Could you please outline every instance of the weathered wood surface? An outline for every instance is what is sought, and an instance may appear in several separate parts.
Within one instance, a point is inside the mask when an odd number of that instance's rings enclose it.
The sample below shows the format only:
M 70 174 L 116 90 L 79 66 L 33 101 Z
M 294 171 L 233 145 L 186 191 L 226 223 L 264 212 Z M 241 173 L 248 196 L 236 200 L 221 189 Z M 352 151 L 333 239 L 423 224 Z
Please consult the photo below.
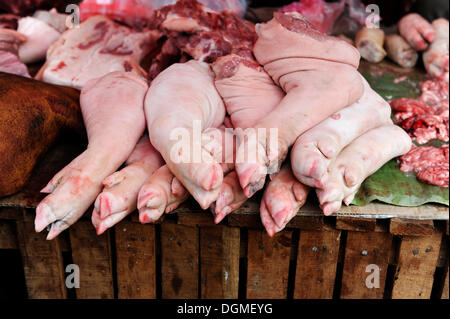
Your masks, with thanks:
M 449 268 L 447 265 L 446 269 L 444 285 L 441 297 L 441 299 L 449 299 Z
M 115 227 L 115 234 L 117 269 L 118 299 L 152 299 L 156 298 L 156 238 L 154 225 L 143 225 L 133 222 L 125 221 Z
M 107 299 L 114 298 L 111 251 L 109 231 L 98 237 L 94 228 L 90 222 L 86 221 L 79 221 L 69 229 L 70 235 L 70 241 L 72 252 L 72 257 L 74 264 L 78 265 L 80 272 L 80 288 L 76 289 L 77 298 L 84 299 Z
M 398 235 L 421 236 L 426 236 L 431 235 L 435 232 L 433 220 L 415 220 L 396 218 L 392 218 L 390 221 L 390 232 L 394 235 Z
M 289 270 L 289 266 L 292 236 L 292 232 L 286 231 L 277 234 L 271 239 L 264 231 L 254 230 L 249 230 L 248 235 L 248 256 L 247 285 L 247 298 L 252 299 L 270 298 L 279 299 L 287 298 L 287 290 Z
M 65 284 L 63 261 L 58 239 L 50 241 L 46 241 L 46 233 L 35 233 L 33 220 L 25 218 L 25 219 L 17 221 L 17 226 L 18 240 L 23 263 L 26 283 L 29 298 L 33 299 L 37 298 L 42 299 L 58 299 L 67 297 L 67 292 Z
M 363 218 L 349 217 L 343 217 L 339 216 L 336 220 L 336 229 L 346 230 L 353 231 L 361 231 L 370 232 L 375 231 L 376 227 L 376 219 Z
M 430 298 L 434 280 L 434 276 L 438 259 L 442 237 L 442 233 L 436 232 L 430 236 L 404 236 L 401 242 L 398 261 L 392 295 L 392 299 L 426 299 Z
M 238 296 L 239 280 L 239 260 L 240 238 L 240 229 L 228 227 L 204 227 L 200 229 L 200 248 L 201 278 L 201 298 L 208 299 L 236 299 Z
M 198 289 L 199 269 L 199 228 L 167 223 L 161 225 L 161 251 L 162 263 L 161 267 L 162 275 L 162 298 L 170 299 L 191 298 L 198 298 L 199 293 Z
M 0 219 L 0 249 L 18 249 L 17 234 L 16 229 L 16 225 L 15 221 L 7 220 Z
M 296 271 L 294 295 L 294 299 L 331 299 L 333 296 L 339 251 L 341 231 L 335 230 L 327 230 L 325 231 L 301 231 L 299 240 Z
M 389 258 L 392 245 L 392 235 L 388 233 L 378 232 L 348 232 L 347 240 L 345 250 L 345 255 L 343 273 L 342 279 L 341 298 L 348 299 L 353 299 L 357 298 L 366 299 L 379 299 L 383 298 L 385 284 Z M 369 276 L 376 273 L 380 275 L 373 279 Z

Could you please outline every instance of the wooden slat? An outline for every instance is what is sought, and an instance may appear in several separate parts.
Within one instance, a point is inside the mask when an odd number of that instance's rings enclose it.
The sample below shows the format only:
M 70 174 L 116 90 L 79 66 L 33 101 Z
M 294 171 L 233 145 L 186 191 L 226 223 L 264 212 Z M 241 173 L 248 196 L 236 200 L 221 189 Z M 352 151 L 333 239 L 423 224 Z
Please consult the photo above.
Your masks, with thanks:
M 227 216 L 228 220 L 228 225 L 233 227 L 237 227 L 253 229 L 262 229 L 263 227 L 259 214 L 253 213 L 248 213 L 244 214 L 238 213 L 232 213 Z
M 94 228 L 90 222 L 82 220 L 71 226 L 70 231 L 70 240 L 72 251 L 72 256 L 74 264 L 78 265 L 80 270 L 80 287 L 76 291 L 77 298 L 82 299 L 103 299 L 114 298 L 110 243 L 109 230 L 100 236 L 97 236 Z
M 317 231 L 321 230 L 325 227 L 324 222 L 324 217 L 322 216 L 305 216 L 297 215 L 288 223 L 287 227 L 293 228 L 297 228 L 303 230 L 317 230 Z
M 215 225 L 214 220 L 212 213 L 208 212 L 196 212 L 191 213 L 178 213 L 178 219 L 177 223 L 182 225 L 191 226 L 197 226 L 202 227 L 206 226 L 206 227 Z
M 17 236 L 16 230 L 15 223 L 14 221 L 0 219 L 0 249 L 18 249 Z
M 403 299 L 407 298 L 418 299 L 426 299 L 430 298 L 440 247 L 442 237 L 442 233 L 436 232 L 431 236 L 406 236 L 402 238 L 399 253 L 399 257 L 394 284 L 392 295 L 392 299 Z
M 339 253 L 340 237 L 341 232 L 337 230 L 331 231 L 301 231 L 300 236 L 298 249 L 296 275 L 295 282 L 294 298 L 299 299 L 331 299 L 333 295 L 338 257 Z
M 342 281 L 341 298 L 350 299 L 358 298 L 365 299 L 380 299 L 383 297 L 389 257 L 392 246 L 392 235 L 388 233 L 376 232 L 348 232 L 345 253 Z M 379 288 L 374 287 L 369 288 L 366 283 L 366 279 L 375 272 L 367 267 L 370 265 L 376 265 L 379 270 Z
M 217 226 L 215 227 L 205 227 L 200 229 L 201 282 L 201 299 L 236 299 L 238 296 L 239 268 L 240 228 L 223 227 Z
M 375 231 L 376 227 L 376 219 L 361 218 L 351 217 L 346 217 L 338 216 L 336 222 L 336 229 L 352 231 L 364 231 L 366 232 Z
M 198 273 L 199 233 L 198 228 L 181 225 L 165 223 L 161 225 L 162 285 L 162 298 L 166 299 L 181 298 L 198 298 Z
M 117 265 L 118 299 L 156 299 L 156 278 L 155 225 L 144 225 L 127 221 L 124 221 L 115 227 L 115 234 Z
M 22 208 L 4 207 L 0 207 L 0 218 L 3 219 L 8 219 L 17 220 L 22 218 L 22 213 L 23 209 Z
M 392 218 L 390 222 L 390 232 L 394 235 L 422 236 L 431 236 L 434 232 L 434 225 L 432 220 L 416 220 L 396 218 Z
M 441 299 L 449 299 L 449 268 L 447 265 L 446 270 L 444 285 L 441 297 Z
M 46 240 L 46 232 L 39 233 L 35 233 L 33 220 L 29 219 L 17 220 L 18 240 L 23 262 L 27 289 L 29 298 L 34 299 L 45 299 L 50 298 L 52 299 L 67 298 L 67 291 L 65 286 L 64 269 L 63 261 L 58 238 L 51 241 Z
M 287 289 L 289 268 L 291 244 L 292 232 L 286 231 L 278 234 L 271 238 L 267 235 L 265 231 L 253 230 L 248 230 L 248 262 L 247 285 L 247 298 L 252 299 L 270 298 L 279 299 L 283 299 L 287 297 Z

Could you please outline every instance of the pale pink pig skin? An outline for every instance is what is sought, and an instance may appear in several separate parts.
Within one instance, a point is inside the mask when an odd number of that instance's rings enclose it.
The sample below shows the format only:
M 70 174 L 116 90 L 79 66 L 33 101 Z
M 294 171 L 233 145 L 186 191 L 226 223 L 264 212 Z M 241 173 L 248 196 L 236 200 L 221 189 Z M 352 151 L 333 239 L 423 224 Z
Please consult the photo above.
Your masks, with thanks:
M 196 163 L 191 155 L 192 161 L 178 163 L 172 158 L 174 154 L 184 154 L 190 150 L 179 144 L 177 140 L 171 140 L 171 135 L 178 129 L 183 128 L 193 137 L 196 120 L 200 123 L 201 133 L 210 128 L 216 128 L 223 124 L 225 116 L 225 107 L 214 85 L 214 76 L 208 64 L 194 60 L 181 64 L 175 64 L 165 70 L 154 79 L 145 99 L 145 110 L 149 134 L 152 145 L 160 152 L 170 170 L 204 209 L 208 208 L 217 198 L 223 178 L 223 172 L 221 167 L 203 147 L 201 147 L 200 162 Z
M 297 179 L 306 185 L 320 188 L 324 186 L 328 177 L 328 167 L 333 160 L 339 155 L 341 151 L 355 139 L 370 130 L 388 124 L 392 124 L 391 115 L 391 109 L 388 103 L 372 89 L 365 79 L 361 76 L 364 86 L 364 92 L 362 96 L 358 101 L 342 110 L 337 112 L 300 136 L 296 141 L 291 152 L 291 160 L 293 172 Z
M 448 81 L 449 77 L 449 21 L 445 19 L 438 19 L 432 22 L 432 26 L 435 31 L 435 37 L 433 41 L 430 45 L 426 52 L 424 52 L 423 57 L 424 64 L 428 74 L 429 74 L 433 77 L 442 77 Z
M 255 192 L 263 187 L 266 174 L 276 172 L 287 154 L 289 148 L 301 134 L 313 127 L 334 113 L 357 101 L 363 93 L 363 84 L 357 69 L 360 57 L 357 49 L 345 42 L 336 38 L 330 37 L 315 30 L 298 13 L 275 13 L 275 17 L 268 23 L 257 25 L 257 30 L 259 37 L 254 48 L 255 57 L 274 81 L 278 85 L 285 91 L 286 95 L 276 108 L 256 124 L 256 128 L 264 128 L 269 133 L 271 128 L 277 130 L 277 147 L 271 146 L 266 142 L 270 139 L 259 139 L 256 144 L 241 145 L 237 153 L 237 158 L 244 158 L 243 153 L 246 149 L 259 155 L 255 163 L 237 163 L 236 168 L 241 184 L 247 197 L 252 196 Z
M 329 175 L 327 181 L 322 189 L 317 189 L 318 198 L 325 215 L 330 215 L 340 209 L 343 200 L 348 205 L 352 202 L 355 195 L 364 180 L 369 176 L 374 173 L 385 163 L 394 158 L 407 153 L 410 149 L 412 145 L 411 139 L 405 131 L 399 127 L 392 124 L 388 124 L 371 130 L 359 137 L 343 150 L 335 160 L 329 165 Z
M 435 31 L 429 22 L 417 13 L 412 13 L 404 16 L 398 23 L 398 29 L 400 34 L 415 50 L 419 51 L 423 51 L 427 49 L 429 44 L 434 40 L 435 36 Z
M 143 101 L 148 88 L 147 81 L 131 73 L 119 72 L 114 72 L 98 79 L 91 80 L 86 84 L 81 93 L 80 102 L 89 142 L 87 149 L 56 175 L 42 191 L 49 194 L 36 208 L 35 228 L 38 233 L 51 224 L 51 228 L 47 238 L 52 239 L 79 219 L 94 201 L 102 189 L 102 182 L 122 165 L 130 155 L 145 129 L 145 119 L 143 109 Z
M 136 210 L 137 206 L 138 192 L 147 179 L 158 169 L 164 164 L 163 159 L 150 143 L 148 135 L 144 135 L 140 140 L 132 153 L 126 162 L 126 166 L 121 170 L 107 177 L 103 182 L 103 191 L 97 197 L 92 215 L 92 222 L 99 235 L 116 224 L 128 215 Z

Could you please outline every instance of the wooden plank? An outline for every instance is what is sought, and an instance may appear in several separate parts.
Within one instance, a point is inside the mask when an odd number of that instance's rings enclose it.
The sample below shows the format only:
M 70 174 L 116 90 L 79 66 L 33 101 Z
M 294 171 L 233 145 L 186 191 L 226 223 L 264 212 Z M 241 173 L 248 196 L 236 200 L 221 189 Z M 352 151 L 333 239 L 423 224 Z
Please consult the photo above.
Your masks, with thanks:
M 318 230 L 316 231 L 322 230 L 325 226 L 324 221 L 324 217 L 322 216 L 305 216 L 297 215 L 288 223 L 287 227 L 292 228 L 297 228 L 303 230 Z
M 23 210 L 22 208 L 6 207 L 0 207 L 0 218 L 3 219 L 10 219 L 14 220 L 21 219 Z
M 434 224 L 432 220 L 416 220 L 397 218 L 392 218 L 390 222 L 390 231 L 393 235 L 424 236 L 431 236 L 434 232 Z
M 380 299 L 383 297 L 389 257 L 392 246 L 392 235 L 388 233 L 378 232 L 348 232 L 345 253 L 342 281 L 341 298 L 346 299 L 353 299 L 357 298 L 366 299 Z
M 263 229 L 263 227 L 259 214 L 253 213 L 244 213 L 246 214 L 238 213 L 232 213 L 227 216 L 228 220 L 228 225 L 232 227 L 236 227 L 254 229 Z
M 446 270 L 446 272 L 444 281 L 444 285 L 441 297 L 441 299 L 449 299 L 449 268 L 447 265 Z
M 80 274 L 80 287 L 76 291 L 77 298 L 84 299 L 105 299 L 114 298 L 110 241 L 109 231 L 98 237 L 94 228 L 90 222 L 81 220 L 70 227 L 70 240 L 72 251 L 73 263 L 79 266 Z
M 199 240 L 199 233 L 198 228 L 181 225 L 165 223 L 161 225 L 161 242 L 162 272 L 162 298 L 166 299 L 181 298 L 193 299 L 198 298 L 198 274 L 199 270 L 198 266 Z
M 404 236 L 400 245 L 398 262 L 396 272 L 392 295 L 392 299 L 426 299 L 430 298 L 440 248 L 442 237 L 442 233 L 436 232 L 431 236 Z
M 205 227 L 200 229 L 200 246 L 201 278 L 201 299 L 236 299 L 238 296 L 239 272 L 240 228 L 223 227 L 217 226 L 215 227 Z
M 352 231 L 360 231 L 371 232 L 375 231 L 376 227 L 376 219 L 361 218 L 353 217 L 348 217 L 338 216 L 336 220 L 336 229 Z
M 18 249 L 17 235 L 16 231 L 15 222 L 13 221 L 0 219 L 0 249 Z
M 117 265 L 118 299 L 156 299 L 156 266 L 155 225 L 144 225 L 128 221 L 124 221 L 115 227 L 115 234 Z
M 286 231 L 276 234 L 272 239 L 267 235 L 265 231 L 253 230 L 248 230 L 248 262 L 247 285 L 247 298 L 252 299 L 259 299 L 263 298 L 274 299 L 283 299 L 287 298 L 287 290 L 291 244 L 292 232 Z
M 206 227 L 215 225 L 214 220 L 212 213 L 208 212 L 199 212 L 187 213 L 185 212 L 181 213 L 182 212 L 178 213 L 178 219 L 177 223 L 182 225 L 191 226 Z
M 338 257 L 339 253 L 340 239 L 341 232 L 337 230 L 329 231 L 301 231 L 300 236 L 298 249 L 294 296 L 295 299 L 331 299 L 333 295 Z
M 28 298 L 33 299 L 54 299 L 67 298 L 67 293 L 64 276 L 64 267 L 58 238 L 51 241 L 46 240 L 46 232 L 35 233 L 33 220 L 26 219 L 17 221 L 17 225 L 18 241 L 23 263 L 26 283 L 28 294 Z

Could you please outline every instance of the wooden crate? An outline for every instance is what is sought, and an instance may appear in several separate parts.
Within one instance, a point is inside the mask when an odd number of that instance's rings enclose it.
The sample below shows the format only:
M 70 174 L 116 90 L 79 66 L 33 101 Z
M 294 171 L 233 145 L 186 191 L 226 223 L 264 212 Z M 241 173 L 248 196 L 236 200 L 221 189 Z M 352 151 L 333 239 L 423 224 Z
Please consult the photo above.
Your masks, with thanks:
M 284 231 L 272 238 L 267 236 L 258 219 L 258 215 L 247 210 L 230 216 L 220 225 L 214 225 L 212 217 L 209 213 L 189 209 L 184 206 L 175 213 L 167 216 L 160 225 L 140 225 L 135 218 L 129 218 L 98 238 L 88 219 L 81 220 L 54 241 L 45 241 L 45 234 L 35 234 L 33 225 L 34 209 L 0 208 L 0 249 L 19 250 L 22 257 L 27 292 L 29 298 L 228 298 L 324 299 L 339 298 L 448 298 L 448 221 L 424 221 L 397 219 L 383 220 L 342 217 L 296 216 Z M 80 288 L 67 289 L 65 282 L 67 278 L 66 267 L 71 263 L 78 265 L 80 272 Z

